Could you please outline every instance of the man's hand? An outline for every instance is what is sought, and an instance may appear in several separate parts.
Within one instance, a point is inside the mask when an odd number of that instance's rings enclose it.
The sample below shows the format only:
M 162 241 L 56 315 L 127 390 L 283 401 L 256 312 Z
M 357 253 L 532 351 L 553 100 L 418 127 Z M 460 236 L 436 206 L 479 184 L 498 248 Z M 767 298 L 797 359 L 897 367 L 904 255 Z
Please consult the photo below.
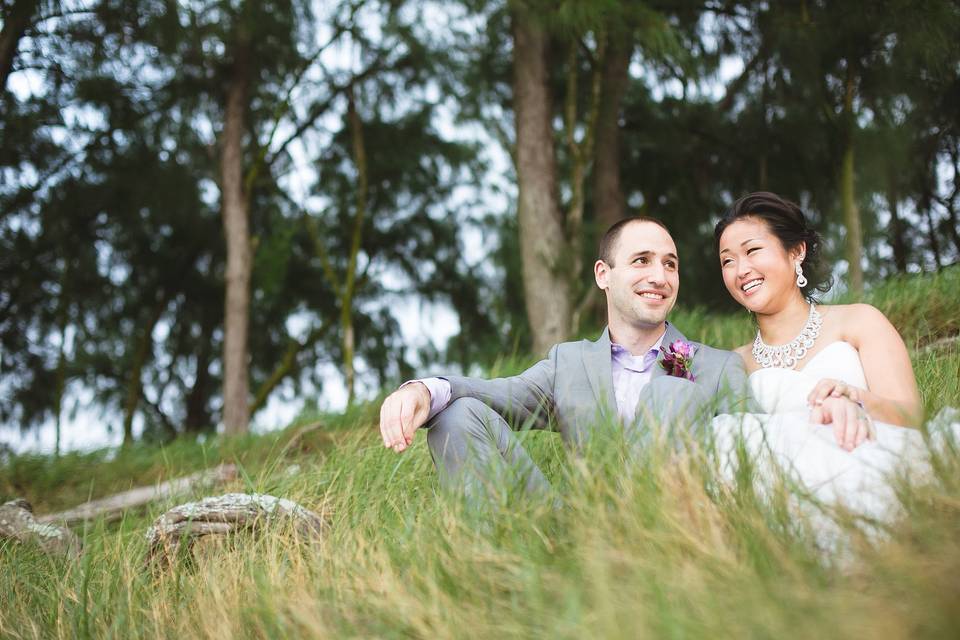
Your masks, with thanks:
M 389 395 L 383 402 L 380 412 L 380 430 L 385 447 L 391 448 L 398 453 L 403 451 L 412 443 L 415 431 L 426 422 L 429 415 L 431 400 L 430 392 L 422 382 L 415 382 L 406 385 Z
M 835 438 L 838 444 L 847 451 L 851 451 L 868 439 L 874 439 L 874 435 L 870 418 L 859 405 L 845 397 L 839 397 L 827 396 L 819 405 L 815 406 L 811 413 L 811 421 L 817 424 L 832 424 Z

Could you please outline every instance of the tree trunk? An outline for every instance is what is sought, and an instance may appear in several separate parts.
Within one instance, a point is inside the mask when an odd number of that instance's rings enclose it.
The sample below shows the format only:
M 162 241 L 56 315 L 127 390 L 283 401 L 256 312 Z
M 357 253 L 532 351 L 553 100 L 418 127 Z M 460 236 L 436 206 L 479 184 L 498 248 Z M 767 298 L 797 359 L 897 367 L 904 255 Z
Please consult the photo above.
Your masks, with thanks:
M 249 227 L 249 201 L 244 182 L 243 165 L 243 139 L 251 73 L 250 39 L 241 26 L 235 47 L 234 56 L 227 93 L 221 144 L 221 174 L 222 212 L 227 251 L 224 347 L 223 418 L 226 434 L 246 433 L 249 424 L 248 375 L 248 336 L 252 255 Z
M 935 267 L 937 271 L 941 271 L 943 264 L 940 245 L 937 234 L 936 226 L 933 219 L 932 206 L 932 194 L 928 187 L 922 195 L 918 203 L 918 207 L 926 220 L 929 243 L 933 255 Z
M 571 291 L 569 278 L 562 262 L 566 249 L 563 218 L 558 201 L 554 142 L 552 125 L 552 98 L 548 83 L 547 60 L 547 34 L 521 2 L 512 5 L 512 29 L 514 40 L 513 88 L 516 132 L 516 158 L 519 194 L 518 205 L 519 231 L 525 302 L 535 353 L 542 355 L 554 344 L 569 338 L 572 315 Z
M 956 207 L 957 198 L 960 193 L 960 160 L 956 147 L 953 147 L 950 152 L 951 160 L 953 167 L 953 190 L 951 194 L 944 199 L 942 203 L 948 214 L 948 220 L 946 224 L 948 234 L 951 238 L 959 255 L 960 253 L 960 226 L 958 226 L 958 217 Z
M 565 108 L 565 121 L 567 145 L 571 160 L 570 179 L 571 200 L 566 215 L 566 232 L 570 268 L 569 272 L 572 300 L 576 301 L 571 319 L 571 333 L 579 332 L 582 317 L 589 309 L 596 296 L 594 283 L 586 284 L 583 271 L 583 224 L 585 204 L 586 176 L 594 159 L 594 145 L 603 89 L 603 75 L 606 57 L 607 43 L 605 36 L 599 35 L 595 56 L 596 60 L 591 76 L 590 100 L 585 114 L 582 139 L 578 142 L 576 138 L 577 123 L 578 73 L 578 56 L 579 42 L 575 39 L 571 41 L 568 54 Z
M 186 416 L 184 424 L 184 431 L 191 433 L 197 433 L 213 426 L 213 421 L 208 408 L 209 399 L 213 392 L 211 375 L 209 369 L 211 360 L 213 356 L 213 334 L 215 322 L 210 316 L 213 314 L 205 312 L 202 317 L 201 326 L 201 334 L 198 348 L 195 354 L 196 363 L 193 384 L 186 398 Z
M 69 312 L 69 305 L 66 292 L 69 290 L 70 264 L 68 260 L 65 265 L 60 284 L 60 293 L 58 303 L 57 314 L 60 342 L 58 352 L 58 356 L 54 405 L 55 433 L 55 458 L 59 458 L 61 450 L 62 426 L 62 408 L 66 382 L 66 340 Z
M 134 488 L 115 494 L 89 501 L 67 510 L 38 517 L 38 522 L 71 525 L 101 517 L 106 521 L 114 521 L 120 519 L 126 511 L 160 500 L 201 490 L 205 490 L 235 480 L 238 474 L 235 464 L 221 464 L 212 468 L 175 479 Z
M 947 233 L 953 242 L 956 251 L 960 255 L 960 221 L 957 214 L 956 207 L 951 203 L 945 207 L 947 212 L 948 217 L 944 224 Z
M 633 42 L 628 38 L 612 35 L 603 61 L 602 74 L 602 89 L 596 128 L 594 177 L 594 208 L 601 233 L 624 217 L 626 206 L 621 184 L 620 170 L 621 164 L 619 140 L 620 136 L 620 118 L 622 102 L 629 80 L 629 65 L 633 50 Z
M 60 342 L 58 354 L 54 408 L 55 428 L 55 444 L 54 457 L 59 459 L 61 451 L 62 423 L 62 409 L 66 378 L 66 352 L 65 348 L 66 334 L 66 323 L 60 324 Z
M 39 0 L 15 0 L 12 7 L 6 16 L 0 35 L 0 93 L 5 92 L 7 80 L 11 72 L 18 48 L 19 42 L 30 25 L 30 20 L 39 4 Z
M 844 129 L 842 134 L 844 146 L 841 161 L 840 184 L 841 204 L 846 233 L 846 257 L 849 265 L 848 284 L 851 292 L 858 298 L 863 295 L 863 274 L 861 262 L 863 250 L 862 241 L 861 218 L 856 202 L 854 179 L 854 133 L 856 125 L 853 101 L 855 90 L 855 79 L 849 61 L 848 63 L 842 120 Z
M 890 209 L 889 240 L 893 253 L 895 265 L 898 273 L 905 274 L 907 269 L 906 247 L 903 235 L 904 231 L 902 222 L 899 211 L 899 199 L 895 179 L 891 174 L 888 183 L 887 196 L 889 211 Z
M 348 404 L 353 404 L 355 393 L 355 371 L 354 367 L 355 335 L 352 319 L 352 304 L 356 287 L 357 258 L 361 244 L 363 227 L 366 214 L 368 177 L 362 122 L 357 112 L 353 84 L 347 90 L 348 104 L 348 125 L 350 129 L 352 141 L 352 153 L 357 172 L 357 184 L 355 196 L 355 212 L 347 270 L 345 275 L 341 299 L 341 323 L 344 372 L 348 396 Z
M 150 356 L 152 349 L 152 334 L 169 300 L 169 296 L 161 294 L 154 307 L 141 333 L 136 339 L 129 377 L 126 398 L 124 403 L 123 446 L 130 446 L 133 442 L 132 423 L 141 399 L 142 391 L 142 374 L 143 368 Z
M 768 170 L 769 130 L 767 114 L 769 102 L 769 84 L 768 80 L 769 70 L 768 60 L 764 59 L 761 65 L 762 78 L 761 91 L 761 107 L 759 111 L 760 121 L 760 130 L 762 133 L 762 139 L 758 149 L 759 153 L 758 164 L 758 185 L 760 190 L 764 191 L 768 190 Z

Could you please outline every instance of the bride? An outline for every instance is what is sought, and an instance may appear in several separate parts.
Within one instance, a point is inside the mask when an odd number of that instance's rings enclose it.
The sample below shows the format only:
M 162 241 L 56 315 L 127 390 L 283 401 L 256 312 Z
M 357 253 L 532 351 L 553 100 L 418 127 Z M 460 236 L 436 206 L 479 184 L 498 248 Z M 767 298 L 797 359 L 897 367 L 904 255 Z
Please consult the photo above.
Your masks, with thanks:
M 857 515 L 885 522 L 896 516 L 898 503 L 891 475 L 927 469 L 926 449 L 919 427 L 924 415 L 908 352 L 898 332 L 881 312 L 867 304 L 817 305 L 815 294 L 829 290 L 829 277 L 821 256 L 821 237 L 808 226 L 800 207 L 771 193 L 758 192 L 739 199 L 716 225 L 715 235 L 724 284 L 735 300 L 754 315 L 758 329 L 755 341 L 737 349 L 745 362 L 752 392 L 765 414 L 721 415 L 713 420 L 715 446 L 724 472 L 731 473 L 739 465 L 738 451 L 745 453 L 767 480 L 775 468 L 821 504 L 842 506 Z

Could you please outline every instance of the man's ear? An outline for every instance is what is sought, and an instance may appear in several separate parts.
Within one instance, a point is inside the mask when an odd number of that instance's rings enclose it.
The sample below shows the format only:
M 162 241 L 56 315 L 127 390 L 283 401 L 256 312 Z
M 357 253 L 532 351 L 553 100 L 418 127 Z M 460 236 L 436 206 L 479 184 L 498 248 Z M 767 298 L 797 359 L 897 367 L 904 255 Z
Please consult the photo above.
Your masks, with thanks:
M 606 290 L 609 286 L 608 281 L 610 266 L 602 260 L 598 259 L 594 265 L 594 273 L 597 286 L 602 290 Z

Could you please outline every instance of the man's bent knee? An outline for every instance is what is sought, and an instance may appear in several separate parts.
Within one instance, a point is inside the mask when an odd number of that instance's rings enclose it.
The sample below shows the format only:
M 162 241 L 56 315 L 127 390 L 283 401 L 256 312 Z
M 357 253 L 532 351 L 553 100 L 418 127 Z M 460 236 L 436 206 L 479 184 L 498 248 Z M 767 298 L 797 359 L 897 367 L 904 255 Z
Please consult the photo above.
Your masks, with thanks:
M 490 435 L 490 420 L 495 420 L 498 416 L 491 408 L 481 401 L 474 398 L 466 397 L 456 399 L 434 417 L 427 425 L 427 434 L 428 444 L 432 451 L 437 452 L 443 451 L 452 446 L 459 448 L 463 443 L 480 438 Z

